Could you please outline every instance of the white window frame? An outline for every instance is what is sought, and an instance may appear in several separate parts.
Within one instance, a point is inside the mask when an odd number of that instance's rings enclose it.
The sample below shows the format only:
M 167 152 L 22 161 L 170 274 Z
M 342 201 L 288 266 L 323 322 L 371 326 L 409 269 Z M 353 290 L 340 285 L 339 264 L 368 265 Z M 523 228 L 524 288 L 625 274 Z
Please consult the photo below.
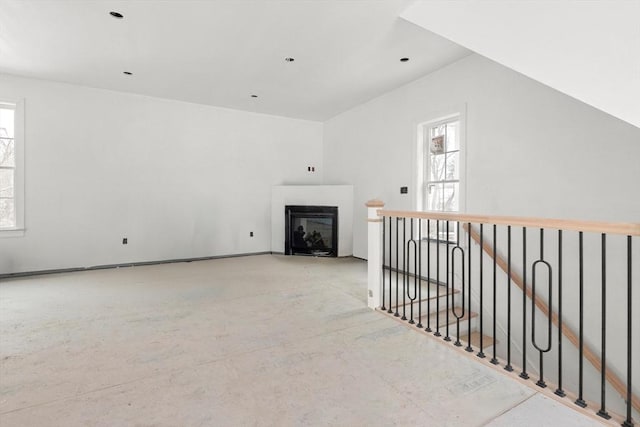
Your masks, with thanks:
M 14 99 L 0 98 L 0 104 L 6 107 L 8 105 L 14 108 L 14 115 L 15 125 L 14 132 L 15 154 L 14 196 L 16 213 L 16 223 L 14 227 L 8 228 L 0 228 L 0 238 L 7 237 L 20 237 L 24 235 L 25 229 L 25 138 L 24 125 L 25 121 L 24 114 L 24 99 Z
M 414 126 L 415 132 L 414 136 L 415 146 L 414 153 L 415 157 L 414 166 L 414 182 L 416 190 L 413 195 L 414 197 L 413 204 L 415 209 L 419 211 L 430 212 L 427 208 L 427 195 L 426 195 L 429 172 L 426 160 L 427 151 L 429 146 L 428 142 L 429 138 L 428 130 L 433 126 L 456 119 L 459 121 L 459 200 L 458 214 L 466 212 L 467 166 L 466 158 L 467 154 L 466 133 L 466 104 L 455 106 L 429 114 L 426 119 L 414 121 Z M 446 239 L 440 239 L 441 243 L 446 243 Z

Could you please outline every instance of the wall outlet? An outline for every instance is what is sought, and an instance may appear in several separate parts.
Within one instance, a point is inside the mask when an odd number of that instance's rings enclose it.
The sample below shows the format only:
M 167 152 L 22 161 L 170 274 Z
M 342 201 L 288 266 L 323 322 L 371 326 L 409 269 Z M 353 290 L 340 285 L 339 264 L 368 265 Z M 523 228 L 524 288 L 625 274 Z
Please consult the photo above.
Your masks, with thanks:
M 253 237 L 254 236 L 254 232 L 252 231 L 250 231 L 250 237 Z
M 128 244 L 128 238 L 124 237 L 122 240 L 122 244 L 124 245 Z
M 400 193 L 403 194 L 408 194 L 408 187 L 404 186 L 400 188 Z

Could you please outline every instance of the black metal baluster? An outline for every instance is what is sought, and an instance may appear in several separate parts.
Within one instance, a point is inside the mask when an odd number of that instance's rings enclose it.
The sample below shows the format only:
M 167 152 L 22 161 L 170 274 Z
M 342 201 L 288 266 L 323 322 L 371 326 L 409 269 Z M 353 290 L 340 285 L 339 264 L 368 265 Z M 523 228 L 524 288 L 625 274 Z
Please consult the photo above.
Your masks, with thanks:
M 385 260 L 386 252 L 385 254 L 386 240 L 386 224 L 384 216 L 382 219 L 382 272 L 381 270 L 382 278 L 382 290 L 381 297 L 382 306 L 379 308 L 382 310 L 386 310 L 384 299 L 385 299 L 385 274 L 384 270 Z
M 496 291 L 497 293 L 496 284 L 496 274 L 497 240 L 496 238 L 497 234 L 497 226 L 493 223 L 493 308 L 493 325 L 492 334 L 494 342 L 493 345 L 493 356 L 490 362 L 495 365 L 499 364 L 496 354 L 496 342 L 495 344 L 496 336 L 496 298 L 497 300 Z
M 473 349 L 471 345 L 471 306 L 471 280 L 472 262 L 471 258 L 472 250 L 472 241 L 471 237 L 472 231 L 472 227 L 471 223 L 467 223 L 467 246 L 468 260 L 467 264 L 468 272 L 467 276 L 468 284 L 468 311 L 467 322 L 468 326 L 467 335 L 467 346 L 464 350 L 468 352 L 473 352 Z
M 513 369 L 511 363 L 511 228 L 510 224 L 507 228 L 507 344 L 507 363 L 504 369 L 512 373 Z M 495 347 L 495 341 L 494 344 Z
M 400 218 L 396 216 L 396 291 L 395 306 L 395 310 L 394 317 L 399 317 L 398 306 L 399 308 L 399 277 L 400 273 L 399 262 L 399 226 Z
M 583 254 L 583 233 L 581 230 L 579 233 L 579 361 L 578 359 L 579 365 L 578 396 L 575 402 L 575 404 L 583 408 L 587 406 L 587 405 L 583 398 L 583 354 L 584 342 L 583 338 L 584 322 L 584 283 Z
M 406 250 L 405 246 L 406 238 L 406 218 L 402 218 L 403 228 L 403 255 L 402 259 L 403 267 L 403 300 L 402 315 L 401 320 L 407 320 L 406 315 L 406 289 L 408 286 L 407 280 L 406 257 Z
M 562 241 L 563 234 L 562 230 L 558 230 L 558 386 L 554 393 L 561 397 L 567 396 L 562 387 L 562 376 L 563 372 L 562 355 L 563 327 L 562 302 L 562 248 L 563 250 Z
M 522 351 L 523 355 L 522 364 L 522 371 L 519 376 L 524 379 L 528 379 L 529 376 L 526 370 L 526 330 L 526 290 L 527 286 L 526 281 L 526 273 L 527 269 L 526 256 L 526 227 L 523 227 L 523 269 L 523 293 L 522 308 L 523 318 Z
M 434 334 L 436 336 L 442 336 L 439 330 L 440 326 L 440 287 L 439 272 L 440 250 L 440 222 L 438 219 L 436 222 L 436 245 L 437 243 L 436 252 L 436 292 L 437 290 L 436 299 L 436 330 Z
M 627 235 L 627 379 L 626 402 L 626 418 L 622 425 L 624 427 L 633 427 L 634 424 L 632 418 L 632 237 Z
M 419 277 L 417 273 L 417 245 L 413 235 L 414 223 L 414 218 L 410 218 L 410 239 L 407 243 L 406 250 L 408 257 L 406 267 L 406 271 L 409 272 L 410 256 L 411 255 L 410 248 L 413 244 L 414 252 L 414 269 L 413 273 L 414 279 L 414 292 L 412 297 L 410 293 L 410 284 L 408 279 L 407 286 L 407 296 L 410 301 L 410 317 L 409 324 L 415 324 L 413 313 L 413 308 L 414 302 L 417 296 L 417 288 Z
M 421 322 L 422 318 L 421 305 L 422 307 L 422 298 L 421 294 L 422 284 L 422 276 L 421 272 L 422 262 L 421 250 L 422 246 L 422 235 L 421 231 L 422 227 L 422 219 L 418 219 L 418 275 L 419 279 L 418 296 L 418 322 L 416 327 L 420 328 L 424 327 Z
M 393 313 L 392 306 L 392 218 L 390 215 L 389 220 L 389 307 L 386 313 Z
M 446 291 L 446 333 L 444 339 L 446 341 L 451 341 L 449 330 L 449 314 L 450 310 L 449 299 L 450 289 L 449 276 L 448 271 L 449 273 L 449 228 L 450 222 L 448 219 L 446 222 L 446 277 L 445 281 Z M 452 280 L 451 285 L 454 284 Z
M 431 302 L 431 279 L 430 272 L 431 274 L 430 255 L 431 251 L 430 246 L 431 248 L 430 225 L 430 221 L 431 220 L 427 219 L 427 313 L 426 315 L 427 319 L 427 323 L 426 332 L 433 332 L 430 326 Z
M 602 233 L 601 236 L 601 269 L 602 273 L 601 308 L 602 315 L 601 334 L 601 407 L 597 413 L 601 418 L 609 419 L 612 417 L 607 413 L 605 404 L 606 392 L 606 322 L 606 234 Z
M 483 225 L 481 222 L 480 227 L 480 232 L 479 255 L 479 291 L 480 295 L 479 310 L 479 321 L 480 325 L 479 338 L 479 351 L 477 354 L 478 357 L 482 358 L 486 357 L 483 351 L 483 314 L 484 310 L 483 299 L 483 239 Z
M 532 268 L 532 280 L 531 315 L 532 321 L 531 336 L 533 347 L 539 351 L 539 369 L 540 377 L 536 384 L 540 387 L 545 388 L 547 386 L 544 380 L 544 363 L 543 354 L 551 350 L 552 342 L 552 317 L 550 312 L 547 317 L 547 343 L 546 347 L 542 347 L 538 344 L 535 333 L 536 321 L 536 308 L 535 304 L 536 298 L 536 267 L 540 264 L 545 265 L 548 270 L 548 305 L 551 310 L 552 304 L 552 268 L 550 264 L 544 260 L 544 231 L 541 227 L 540 232 L 540 258 L 533 263 Z
M 459 315 L 456 311 L 455 305 L 453 299 L 454 295 L 451 291 L 451 302 L 453 314 L 456 318 L 456 340 L 454 344 L 459 347 L 462 346 L 460 339 L 460 322 L 463 318 L 465 314 L 465 267 L 464 263 L 465 259 L 464 249 L 460 247 L 459 241 L 460 239 L 460 223 L 457 221 L 456 246 L 452 249 L 451 270 L 451 285 L 452 291 L 456 287 L 454 286 L 455 268 L 455 258 L 456 250 L 459 250 L 461 254 L 462 276 L 462 284 L 461 288 L 462 302 L 461 312 Z

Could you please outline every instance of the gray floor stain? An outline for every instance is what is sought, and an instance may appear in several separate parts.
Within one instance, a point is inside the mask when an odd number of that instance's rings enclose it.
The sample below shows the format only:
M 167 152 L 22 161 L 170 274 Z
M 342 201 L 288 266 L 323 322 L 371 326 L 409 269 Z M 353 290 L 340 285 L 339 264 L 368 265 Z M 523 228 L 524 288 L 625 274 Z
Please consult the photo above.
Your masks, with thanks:
M 465 378 L 458 382 L 454 384 L 447 387 L 450 392 L 455 395 L 464 395 L 469 394 L 475 392 L 484 387 L 488 385 L 496 382 L 496 378 L 494 376 L 487 374 L 479 373 L 472 376 Z
M 400 325 L 380 330 L 364 334 L 357 337 L 356 340 L 369 340 L 374 341 L 391 336 L 406 334 L 408 332 L 406 327 L 401 325 Z

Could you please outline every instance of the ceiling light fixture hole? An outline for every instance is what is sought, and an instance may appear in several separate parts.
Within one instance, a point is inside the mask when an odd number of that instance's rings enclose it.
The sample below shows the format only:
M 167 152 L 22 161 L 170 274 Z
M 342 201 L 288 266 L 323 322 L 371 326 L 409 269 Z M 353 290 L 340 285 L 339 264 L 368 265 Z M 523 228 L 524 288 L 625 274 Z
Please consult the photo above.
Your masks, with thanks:
M 123 74 L 128 75 L 129 75 L 129 76 L 133 74 L 133 73 L 128 71 L 124 71 Z
M 285 59 L 286 62 L 291 62 L 295 61 L 295 58 L 291 57 L 288 57 L 286 58 Z
M 258 98 L 258 96 L 254 94 L 253 95 L 252 93 L 251 98 Z
M 408 62 L 409 60 L 409 58 L 405 57 L 404 57 L 400 59 L 400 62 Z
M 122 19 L 124 16 L 120 13 L 115 11 L 111 11 L 109 14 L 113 17 L 118 19 Z

